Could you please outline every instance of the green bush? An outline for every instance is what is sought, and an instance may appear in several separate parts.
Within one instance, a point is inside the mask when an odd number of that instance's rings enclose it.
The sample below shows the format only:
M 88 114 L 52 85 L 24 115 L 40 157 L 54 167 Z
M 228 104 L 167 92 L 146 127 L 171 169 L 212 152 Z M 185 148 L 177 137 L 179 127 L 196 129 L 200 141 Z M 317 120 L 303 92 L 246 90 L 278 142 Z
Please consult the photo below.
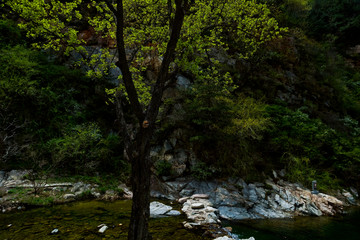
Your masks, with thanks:
M 22 39 L 21 33 L 19 28 L 17 27 L 16 23 L 10 20 L 4 19 L 0 19 L 0 48 L 2 48 L 8 46 L 14 46 L 18 44 L 23 44 L 24 42 Z
M 226 91 L 220 86 L 209 83 L 207 84 L 195 84 L 194 88 L 188 92 L 187 99 L 185 104 L 186 120 L 191 129 L 192 134 L 190 140 L 198 159 L 221 170 L 223 174 L 244 174 L 253 170 L 253 149 L 262 137 L 262 134 L 269 124 L 269 120 L 265 115 L 265 105 L 260 101 L 244 96 L 232 96 L 229 91 Z
M 342 120 L 342 129 L 334 129 L 325 124 L 320 119 L 313 119 L 301 109 L 293 111 L 283 106 L 277 105 L 270 105 L 267 110 L 271 117 L 273 124 L 273 128 L 269 129 L 270 138 L 269 151 L 273 153 L 274 161 L 281 160 L 278 165 L 285 165 L 288 171 L 288 177 L 293 181 L 298 181 L 308 185 L 312 179 L 320 180 L 324 188 L 331 188 L 331 185 L 337 186 L 339 182 L 338 179 L 343 179 L 354 184 L 359 182 L 360 150 L 359 146 L 360 142 L 360 129 L 357 121 L 348 116 Z
M 205 163 L 200 161 L 195 164 L 195 165 L 191 167 L 191 173 L 196 179 L 201 180 L 206 180 L 210 178 L 215 175 L 215 172 L 211 170 L 209 166 Z
M 347 47 L 356 45 L 360 36 L 360 0 L 334 0 L 330 1 L 326 0 L 315 0 L 308 18 L 309 26 L 309 33 L 320 40 L 326 40 L 333 39 L 339 47 Z
M 79 174 L 90 174 L 100 170 L 118 172 L 126 167 L 122 160 L 121 147 L 119 143 L 119 138 L 115 135 L 111 134 L 104 139 L 99 128 L 96 123 L 88 123 L 76 126 L 67 132 L 60 138 L 56 138 L 49 140 L 46 144 L 47 151 L 51 154 L 52 164 L 67 170 L 72 173 Z
M 158 176 L 170 176 L 172 173 L 172 166 L 170 162 L 165 160 L 159 160 L 161 161 L 157 161 L 155 165 L 156 171 Z

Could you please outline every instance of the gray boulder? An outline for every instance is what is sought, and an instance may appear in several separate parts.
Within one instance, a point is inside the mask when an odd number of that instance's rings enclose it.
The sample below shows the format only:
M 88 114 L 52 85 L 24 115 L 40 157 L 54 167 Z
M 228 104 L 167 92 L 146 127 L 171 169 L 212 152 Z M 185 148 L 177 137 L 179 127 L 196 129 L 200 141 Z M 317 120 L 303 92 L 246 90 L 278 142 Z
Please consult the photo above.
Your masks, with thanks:
M 219 210 L 220 217 L 227 220 L 240 220 L 257 218 L 257 217 L 247 211 L 247 209 L 240 207 L 235 207 L 221 206 L 217 209 Z
M 153 217 L 157 217 L 162 216 L 171 211 L 172 209 L 172 207 L 156 201 L 150 203 L 150 215 Z

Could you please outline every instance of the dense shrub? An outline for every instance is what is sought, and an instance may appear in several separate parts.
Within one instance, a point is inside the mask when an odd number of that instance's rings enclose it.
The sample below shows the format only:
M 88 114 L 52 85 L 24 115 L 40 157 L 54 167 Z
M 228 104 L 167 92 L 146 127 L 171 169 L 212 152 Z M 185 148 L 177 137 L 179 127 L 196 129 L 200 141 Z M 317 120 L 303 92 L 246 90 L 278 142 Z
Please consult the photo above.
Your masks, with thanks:
M 16 25 L 16 23 L 10 20 L 2 19 L 0 19 L 0 48 L 2 48 L 8 46 L 13 46 L 26 42 L 22 39 L 22 35 L 19 28 Z
M 254 99 L 243 96 L 231 96 L 228 92 L 221 90 L 221 87 L 210 84 L 205 85 L 196 85 L 188 94 L 185 106 L 186 114 L 186 120 L 192 129 L 192 133 L 190 140 L 198 158 L 205 163 L 210 164 L 222 170 L 223 174 L 243 174 L 254 169 L 254 147 L 262 137 L 262 133 L 268 126 L 269 120 L 265 115 L 265 105 Z
M 330 1 L 326 0 L 315 0 L 308 18 L 309 26 L 309 33 L 318 39 L 323 40 L 334 41 L 338 46 L 342 48 L 356 45 L 360 36 L 360 0 L 334 0 Z
M 2 167 L 11 168 L 30 167 L 34 169 L 35 165 L 40 165 L 49 170 L 49 165 L 56 163 L 65 167 L 64 172 L 91 172 L 91 164 L 99 166 L 98 171 L 118 172 L 127 169 L 127 165 L 123 162 L 121 140 L 116 134 L 106 134 L 113 131 L 114 116 L 112 106 L 105 103 L 105 91 L 98 90 L 110 85 L 106 79 L 92 79 L 87 77 L 80 71 L 59 65 L 46 53 L 34 51 L 22 45 L 8 46 L 0 48 L 0 121 L 2 125 L 0 129 L 0 137 L 8 141 L 0 141 L 0 152 L 3 156 L 0 163 Z M 94 133 L 88 128 L 84 126 L 93 126 Z M 96 128 L 91 123 L 96 121 Z M 78 136 L 73 134 L 79 130 Z M 11 154 L 6 154 L 7 150 Z M 79 156 L 85 152 L 84 156 Z M 49 148 L 50 144 L 53 148 Z
M 79 125 L 71 129 L 60 138 L 55 138 L 50 140 L 46 143 L 46 147 L 49 153 L 51 153 L 53 164 L 72 173 L 79 174 L 90 174 L 102 170 L 121 170 L 121 164 L 123 164 L 121 160 L 121 152 L 117 149 L 121 149 L 120 140 L 116 135 L 110 135 L 106 138 L 103 137 L 99 128 L 95 123 L 88 123 L 86 124 Z
M 305 109 L 298 109 L 294 111 L 279 105 L 271 105 L 267 109 L 273 123 L 273 128 L 269 131 L 270 137 L 270 143 L 269 148 L 272 151 L 274 159 L 279 159 L 278 166 L 286 165 L 288 172 L 288 177 L 293 181 L 299 181 L 309 185 L 312 179 L 318 179 L 324 188 L 338 184 L 338 179 L 359 182 L 360 150 L 359 146 L 360 140 L 360 132 L 359 125 L 357 121 L 347 116 L 342 120 L 344 128 L 341 130 L 336 130 L 323 123 L 320 119 L 312 119 L 305 111 Z

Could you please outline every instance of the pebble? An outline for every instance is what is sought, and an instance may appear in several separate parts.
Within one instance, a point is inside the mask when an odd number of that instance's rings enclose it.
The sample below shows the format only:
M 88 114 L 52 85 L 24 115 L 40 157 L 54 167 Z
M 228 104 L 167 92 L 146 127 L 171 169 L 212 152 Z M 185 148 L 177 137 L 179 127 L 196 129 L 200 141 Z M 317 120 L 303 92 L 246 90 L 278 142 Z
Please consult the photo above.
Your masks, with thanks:
M 99 230 L 99 233 L 104 233 L 107 229 L 108 227 L 106 225 L 102 226 Z

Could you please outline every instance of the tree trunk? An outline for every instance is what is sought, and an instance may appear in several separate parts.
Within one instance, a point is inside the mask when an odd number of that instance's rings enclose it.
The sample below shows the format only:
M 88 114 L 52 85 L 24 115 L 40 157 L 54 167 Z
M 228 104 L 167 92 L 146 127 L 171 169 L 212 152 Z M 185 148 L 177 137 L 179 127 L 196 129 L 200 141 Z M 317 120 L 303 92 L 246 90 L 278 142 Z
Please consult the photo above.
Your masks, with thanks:
M 140 128 L 135 140 L 132 139 L 127 129 L 123 110 L 121 106 L 120 99 L 117 103 L 117 110 L 123 130 L 126 154 L 131 163 L 132 170 L 131 177 L 133 196 L 132 210 L 128 235 L 128 240 L 150 240 L 151 237 L 148 231 L 148 225 L 150 213 L 149 205 L 150 203 L 150 182 L 151 174 L 150 145 L 149 143 L 155 128 L 155 124 L 161 102 L 166 80 L 168 79 L 168 74 L 169 66 L 174 56 L 175 50 L 180 34 L 184 18 L 184 6 L 187 5 L 187 0 L 175 0 L 176 7 L 175 16 L 170 27 L 171 34 L 157 80 L 152 93 L 152 98 L 145 115 L 139 100 L 138 96 L 126 56 L 124 37 L 124 15 L 123 0 L 117 0 L 117 9 L 112 6 L 111 2 L 106 1 L 107 5 L 117 18 L 117 29 L 116 33 L 118 54 L 119 54 L 119 60 L 116 64 L 121 70 L 126 91 L 128 94 L 131 109 L 137 118 Z
M 139 147 L 133 152 L 138 156 L 131 156 L 132 168 L 131 181 L 133 194 L 132 205 L 132 209 L 130 222 L 128 236 L 128 240 L 150 240 L 151 237 L 148 231 L 148 225 L 150 213 L 149 204 L 150 206 L 150 189 L 151 167 L 151 163 L 149 153 L 149 147 Z M 148 139 L 145 140 L 145 145 L 147 145 Z M 135 153 L 140 153 L 138 155 Z

